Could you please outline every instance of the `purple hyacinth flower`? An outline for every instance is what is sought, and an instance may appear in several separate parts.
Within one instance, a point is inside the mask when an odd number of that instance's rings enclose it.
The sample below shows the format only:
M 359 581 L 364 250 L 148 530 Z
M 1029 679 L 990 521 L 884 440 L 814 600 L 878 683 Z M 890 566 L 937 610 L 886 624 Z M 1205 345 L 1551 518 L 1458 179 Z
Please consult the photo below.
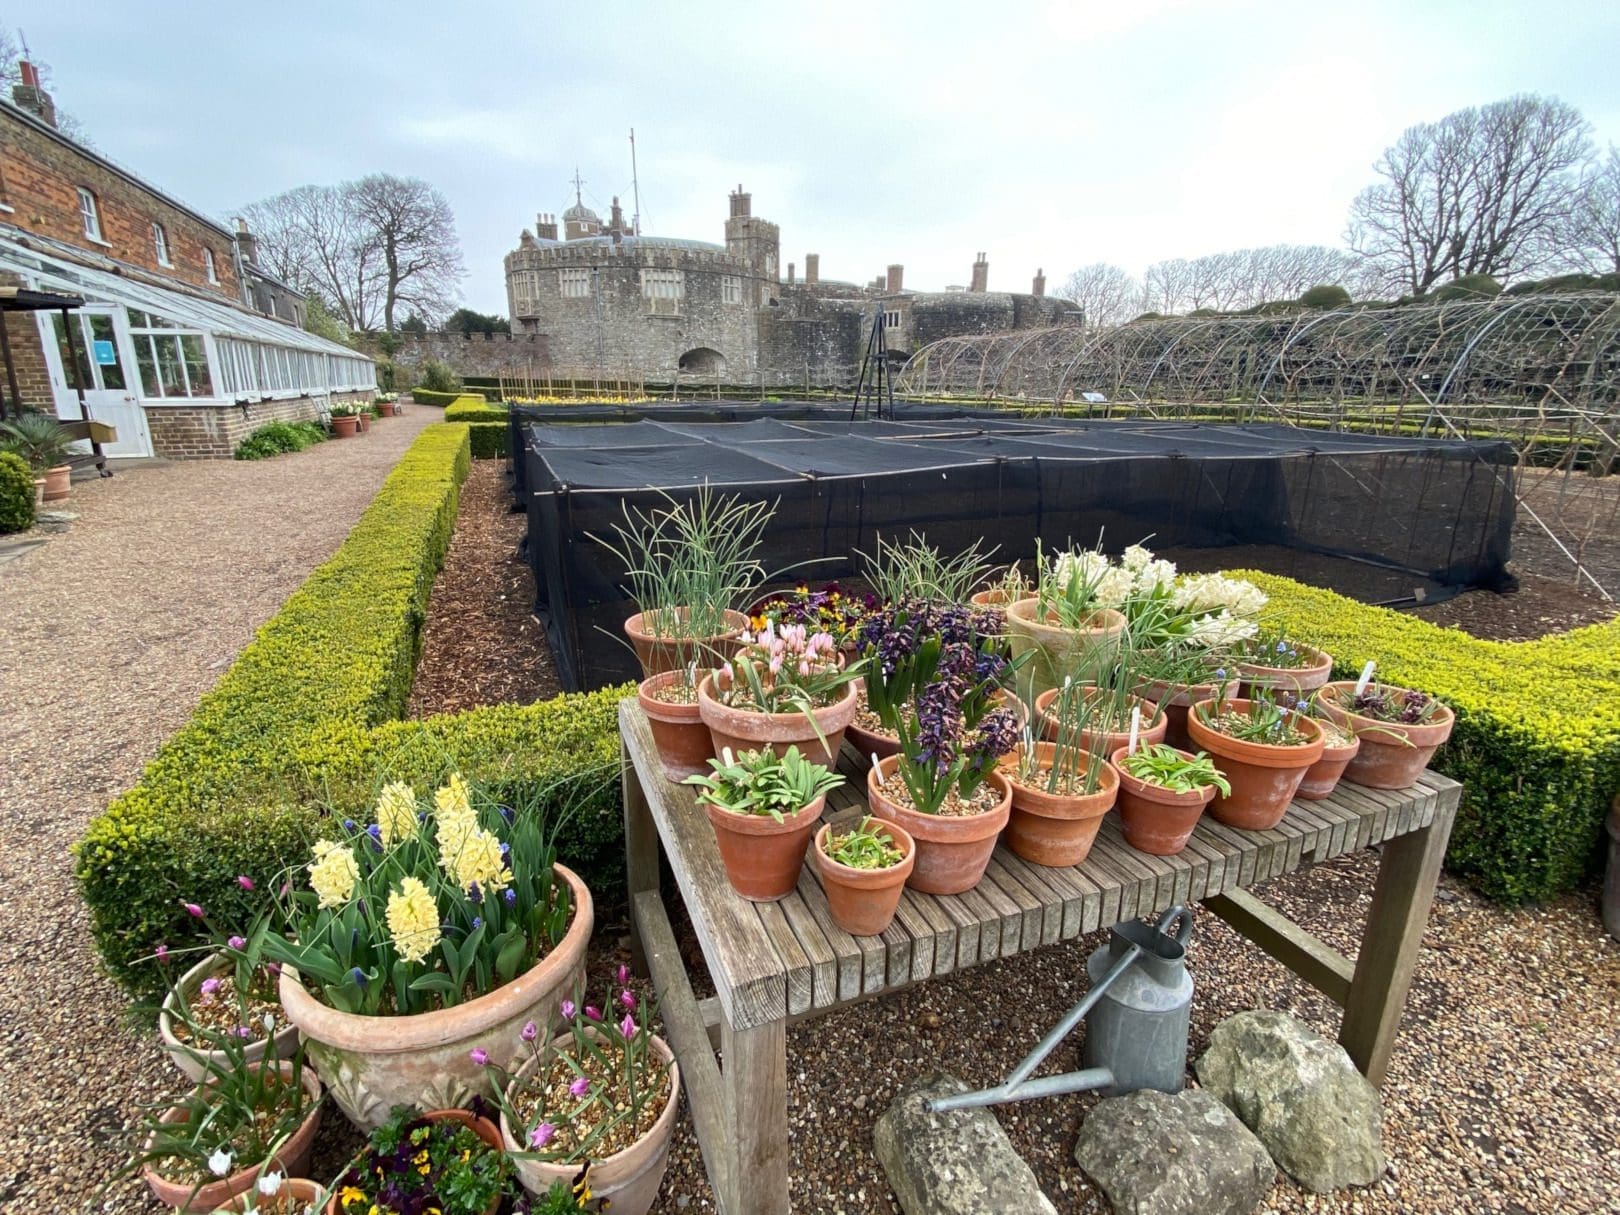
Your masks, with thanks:
M 357 984 L 363 988 L 367 986 L 368 980 L 364 971 L 358 967 L 351 968 L 351 975 Z
M 469 901 L 476 905 L 480 905 L 483 900 L 483 893 L 478 882 L 474 881 L 468 887 L 467 894 Z
M 343 826 L 346 831 L 352 833 L 355 829 L 357 824 L 353 818 L 345 818 L 343 821 Z
M 471 927 L 474 932 L 483 926 L 483 921 L 481 917 L 474 916 Z

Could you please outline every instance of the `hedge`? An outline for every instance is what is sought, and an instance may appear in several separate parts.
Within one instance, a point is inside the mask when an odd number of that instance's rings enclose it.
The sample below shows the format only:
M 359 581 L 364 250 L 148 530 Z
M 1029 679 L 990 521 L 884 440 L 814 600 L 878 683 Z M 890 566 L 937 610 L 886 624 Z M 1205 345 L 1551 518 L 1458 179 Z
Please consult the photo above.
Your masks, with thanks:
M 327 802 L 358 814 L 384 779 L 437 780 L 452 767 L 501 789 L 569 782 L 565 793 L 582 808 L 560 845 L 565 857 L 609 890 L 622 862 L 614 772 L 618 689 L 523 707 L 507 706 L 418 721 L 404 721 L 429 591 L 447 548 L 470 458 L 469 428 L 435 423 L 420 434 L 336 554 L 314 572 L 263 627 L 183 728 L 160 749 L 136 785 L 93 821 L 76 849 L 76 875 L 91 916 L 92 933 L 109 971 L 133 991 L 153 993 L 157 972 L 143 961 L 159 942 L 189 941 L 193 934 L 180 900 L 199 901 L 224 922 L 245 915 L 251 897 L 235 883 L 238 873 L 268 882 L 302 855 Z
M 504 425 L 508 419 L 509 413 L 507 407 L 487 404 L 481 396 L 472 396 L 464 394 L 445 410 L 445 422 L 481 423 L 498 422 Z
M 460 402 L 465 402 L 473 406 L 482 406 L 485 402 L 481 394 L 462 392 L 441 392 L 416 387 L 411 392 L 412 399 L 420 404 L 445 407 L 446 409 Z
M 508 425 L 504 422 L 480 422 L 468 425 L 472 457 L 477 460 L 506 458 L 509 454 Z
M 1530 642 L 1491 642 L 1273 575 L 1242 571 L 1271 596 L 1270 609 L 1293 634 L 1334 654 L 1338 676 L 1353 677 L 1368 658 L 1377 659 L 1379 678 L 1437 694 L 1457 712 L 1453 737 L 1437 756 L 1436 767 L 1464 784 L 1464 794 L 1447 857 L 1448 868 L 1470 877 L 1484 893 L 1504 901 L 1547 900 L 1579 884 L 1594 868 L 1609 800 L 1620 788 L 1620 620 Z

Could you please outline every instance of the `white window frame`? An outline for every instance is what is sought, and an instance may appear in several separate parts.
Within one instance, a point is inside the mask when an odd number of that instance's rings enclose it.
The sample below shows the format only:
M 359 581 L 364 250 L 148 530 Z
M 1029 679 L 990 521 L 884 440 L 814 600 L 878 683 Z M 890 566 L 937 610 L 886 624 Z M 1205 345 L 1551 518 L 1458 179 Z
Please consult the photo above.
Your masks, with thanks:
M 206 276 L 210 284 L 218 285 L 220 281 L 212 248 L 205 246 L 203 251 Z
M 591 271 L 587 268 L 559 268 L 557 272 L 559 297 L 567 299 L 589 298 L 591 294 Z
M 156 259 L 159 265 L 172 268 L 173 263 L 166 230 L 162 223 L 157 221 L 152 221 L 151 227 Z
M 103 244 L 107 243 L 103 236 L 99 215 L 99 205 L 95 194 L 89 188 L 81 186 L 78 190 L 79 205 L 84 233 L 87 239 Z
M 642 295 L 647 304 L 648 315 L 678 316 L 681 312 L 681 302 L 684 297 L 684 272 L 678 269 L 642 269 L 641 274 Z

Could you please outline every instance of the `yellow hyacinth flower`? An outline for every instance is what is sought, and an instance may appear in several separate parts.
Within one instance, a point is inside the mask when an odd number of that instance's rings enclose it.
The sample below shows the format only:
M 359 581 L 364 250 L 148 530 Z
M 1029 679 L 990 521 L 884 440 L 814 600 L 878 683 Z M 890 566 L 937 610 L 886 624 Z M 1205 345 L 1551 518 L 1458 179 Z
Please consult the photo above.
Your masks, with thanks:
M 358 867 L 352 853 L 349 849 L 330 840 L 322 839 L 313 844 L 314 861 L 309 867 L 311 889 L 318 895 L 318 906 L 324 909 L 342 906 L 351 897 L 359 876 Z
M 453 852 L 446 853 L 446 869 L 465 890 L 477 882 L 484 891 L 498 891 L 511 882 L 513 875 L 506 867 L 499 839 L 490 832 L 476 828 L 461 839 Z M 441 847 L 446 846 L 441 832 Z
M 436 817 L 441 825 L 459 826 L 463 824 L 476 825 L 476 816 L 471 803 L 468 787 L 460 774 L 453 774 L 446 785 L 437 790 L 435 794 Z
M 416 827 L 416 798 L 414 790 L 409 783 L 396 781 L 388 784 L 382 789 L 375 807 L 376 822 L 379 828 L 381 841 L 385 847 L 412 834 Z
M 400 888 L 389 895 L 386 911 L 386 918 L 394 945 L 404 960 L 412 962 L 420 961 L 442 940 L 436 903 L 424 884 L 417 878 L 407 877 L 401 880 Z

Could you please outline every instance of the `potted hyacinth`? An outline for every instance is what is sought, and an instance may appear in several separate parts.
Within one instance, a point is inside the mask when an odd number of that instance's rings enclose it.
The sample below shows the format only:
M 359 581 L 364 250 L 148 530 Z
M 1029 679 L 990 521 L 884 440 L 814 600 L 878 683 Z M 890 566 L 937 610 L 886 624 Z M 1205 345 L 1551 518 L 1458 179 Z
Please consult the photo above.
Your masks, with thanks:
M 395 1105 L 447 1109 L 488 1091 L 486 1074 L 467 1063 L 467 1050 L 482 1045 L 503 1060 L 513 1031 L 579 983 L 593 922 L 592 896 L 578 876 L 557 862 L 547 807 L 578 792 L 567 785 L 530 791 L 525 802 L 501 806 L 454 774 L 430 797 L 421 797 L 409 783 L 393 782 L 379 793 L 369 825 L 333 816 L 332 830 L 312 846 L 310 863 L 292 875 L 241 942 L 246 958 L 280 963 L 279 999 L 344 1113 L 363 1130 L 380 1126 Z
M 422 1111 L 399 1105 L 370 1133 L 366 1147 L 333 1184 L 324 1215 L 382 1215 L 397 1212 L 435 1212 L 439 1215 L 495 1215 L 508 1192 L 508 1164 L 500 1134 L 482 1097 L 473 1097 L 467 1109 L 451 1108 Z
M 648 1028 L 656 1016 L 655 1006 L 643 1006 L 629 986 L 629 970 L 621 965 L 617 973 L 619 994 L 606 1013 L 568 998 L 560 1004 L 561 1030 L 554 1034 L 530 1021 L 518 1034 L 526 1056 L 514 1072 L 493 1065 L 502 1139 L 523 1187 L 538 1199 L 550 1195 L 559 1185 L 567 1187 L 580 1206 L 593 1201 L 616 1215 L 645 1215 L 655 1200 L 667 1167 L 680 1090 L 680 1070 L 668 1045 Z
M 1194 744 L 1213 755 L 1229 785 L 1210 805 L 1210 813 L 1223 824 L 1245 830 L 1268 830 L 1281 821 L 1306 773 L 1322 756 L 1325 741 L 1320 725 L 1303 712 L 1293 693 L 1276 694 L 1261 686 L 1247 699 L 1227 699 L 1222 688 L 1216 697 L 1195 703 L 1186 722 Z
M 1176 855 L 1184 849 L 1208 802 L 1219 793 L 1230 793 L 1230 787 L 1209 756 L 1201 752 L 1195 755 L 1162 743 L 1117 750 L 1111 760 L 1121 779 L 1117 802 L 1124 838 L 1133 848 L 1155 855 Z
M 1344 775 L 1349 764 L 1360 751 L 1361 741 L 1347 725 L 1342 726 L 1327 716 L 1320 703 L 1320 689 L 1299 701 L 1300 710 L 1313 718 L 1322 733 L 1324 745 L 1323 754 L 1307 771 L 1296 793 L 1297 798 L 1308 800 L 1321 800 L 1330 796 Z
M 329 410 L 330 424 L 333 437 L 340 439 L 354 437 L 358 432 L 360 421 L 358 408 L 350 402 L 339 402 L 331 403 Z
M 916 845 L 910 836 L 897 824 L 868 817 L 842 832 L 829 823 L 819 828 L 812 853 L 835 924 L 854 936 L 879 936 L 890 925 L 897 909 L 903 888 L 914 867 Z
M 1030 700 L 1036 694 L 1061 685 L 1066 677 L 1080 682 L 1092 679 L 1114 662 L 1127 622 L 1118 609 L 1133 586 L 1130 572 L 1109 560 L 1100 550 L 1062 551 L 1046 559 L 1037 547 L 1035 593 L 1006 606 L 1006 620 L 1013 656 L 1031 656 L 1020 686 Z
M 1433 696 L 1420 691 L 1371 681 L 1371 663 L 1361 681 L 1336 681 L 1323 686 L 1316 701 L 1321 712 L 1342 731 L 1355 735 L 1361 745 L 1344 770 L 1343 779 L 1372 788 L 1399 790 L 1414 785 L 1440 746 L 1449 738 L 1456 720 L 1453 711 Z
M 842 778 L 790 745 L 781 756 L 766 747 L 734 754 L 730 747 L 722 748 L 720 758 L 710 760 L 711 774 L 690 776 L 685 783 L 699 788 L 698 800 L 709 817 L 730 884 L 739 895 L 753 901 L 775 901 L 788 895 L 797 884 L 808 841 L 819 821 L 827 792 L 842 783 Z
M 908 886 L 929 893 L 961 893 L 979 882 L 1009 814 L 1011 792 L 1006 778 L 996 771 L 997 760 L 1015 746 L 1019 730 L 1019 715 L 999 702 L 999 680 L 1014 668 L 999 649 L 1003 616 L 996 610 L 917 601 L 890 604 L 870 618 L 862 631 L 868 663 L 867 693 L 870 704 L 901 744 L 897 754 L 880 760 L 868 774 L 869 802 L 876 817 L 899 824 L 916 843 L 916 858 Z
M 1255 635 L 1238 644 L 1232 655 L 1234 668 L 1240 681 L 1238 696 L 1248 699 L 1256 688 L 1267 688 L 1301 697 L 1317 690 L 1331 678 L 1333 658 L 1324 651 L 1297 641 L 1279 626 L 1261 626 Z
M 1120 778 L 1106 759 L 1106 737 L 1091 726 L 1105 704 L 1094 689 L 1068 681 L 1047 704 L 1046 721 L 1051 722 L 1051 741 L 1038 740 L 1033 724 L 1026 726 L 1020 746 L 1000 763 L 1013 792 L 1005 842 L 1014 853 L 1033 864 L 1058 867 L 1076 866 L 1087 858 L 1103 818 L 1116 801 Z

